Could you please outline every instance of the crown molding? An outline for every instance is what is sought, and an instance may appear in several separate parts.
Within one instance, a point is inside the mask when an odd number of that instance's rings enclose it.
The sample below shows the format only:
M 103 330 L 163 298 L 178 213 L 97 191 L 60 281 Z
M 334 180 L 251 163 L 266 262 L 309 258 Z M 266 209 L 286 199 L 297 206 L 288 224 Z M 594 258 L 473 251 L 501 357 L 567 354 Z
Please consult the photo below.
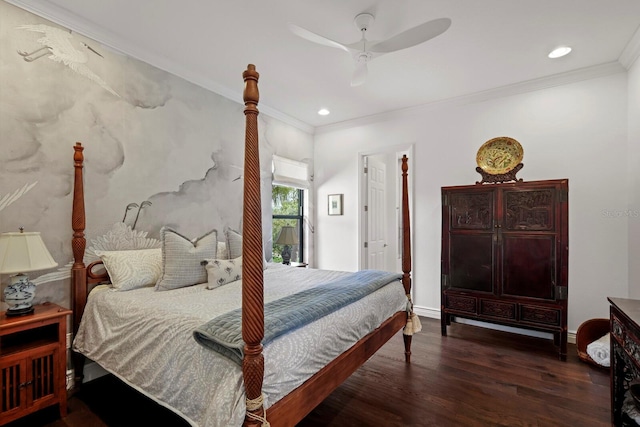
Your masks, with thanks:
M 628 71 L 631 67 L 640 56 L 640 26 L 634 34 L 623 50 L 618 60 Z
M 327 125 L 315 127 L 303 122 L 265 104 L 260 105 L 261 112 L 311 135 L 333 131 L 420 114 L 436 109 L 485 101 L 558 86 L 622 72 L 630 68 L 640 55 L 640 27 L 624 49 L 618 61 L 606 63 L 532 80 L 447 99 Z M 241 92 L 223 86 L 200 74 L 188 70 L 176 62 L 147 51 L 127 40 L 117 36 L 96 23 L 83 19 L 66 9 L 55 6 L 49 3 L 36 0 L 4 0 L 7 2 L 86 36 L 117 52 L 140 60 L 238 103 L 243 104 Z
M 395 119 L 399 119 L 415 115 L 424 114 L 430 111 L 455 106 L 483 102 L 490 100 L 564 85 L 618 73 L 626 72 L 625 67 L 618 61 L 606 63 L 554 75 L 526 81 L 461 96 L 432 102 L 425 104 L 368 116 L 328 125 L 317 127 L 315 133 L 319 134 L 334 131 Z
M 6 2 L 74 31 L 100 43 L 106 47 L 118 53 L 140 60 L 233 101 L 244 105 L 242 92 L 230 89 L 213 81 L 207 77 L 188 70 L 176 62 L 150 52 L 123 38 L 118 36 L 96 23 L 82 18 L 66 9 L 52 5 L 51 3 L 34 0 L 5 0 Z M 260 104 L 259 108 L 262 113 L 292 126 L 306 133 L 313 134 L 316 128 L 264 104 Z

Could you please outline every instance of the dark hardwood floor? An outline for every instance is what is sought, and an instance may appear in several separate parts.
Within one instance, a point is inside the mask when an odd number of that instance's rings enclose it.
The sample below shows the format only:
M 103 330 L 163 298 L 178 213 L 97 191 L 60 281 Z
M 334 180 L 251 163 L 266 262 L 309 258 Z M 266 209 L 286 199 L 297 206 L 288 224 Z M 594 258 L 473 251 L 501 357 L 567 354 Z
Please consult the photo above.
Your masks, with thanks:
M 566 362 L 559 361 L 552 341 L 491 330 L 468 325 L 452 324 L 446 337 L 440 336 L 440 324 L 438 320 L 422 318 L 423 331 L 413 337 L 412 364 L 404 364 L 402 338 L 400 332 L 338 389 L 300 423 L 298 427 L 389 426 L 567 426 L 575 427 L 610 426 L 609 371 L 582 363 L 577 357 L 575 345 L 569 345 L 569 354 Z M 56 406 L 7 425 L 11 427 L 134 427 L 147 426 L 180 427 L 189 425 L 170 411 L 157 405 L 112 377 L 103 377 L 88 384 L 69 399 L 69 415 L 59 420 Z

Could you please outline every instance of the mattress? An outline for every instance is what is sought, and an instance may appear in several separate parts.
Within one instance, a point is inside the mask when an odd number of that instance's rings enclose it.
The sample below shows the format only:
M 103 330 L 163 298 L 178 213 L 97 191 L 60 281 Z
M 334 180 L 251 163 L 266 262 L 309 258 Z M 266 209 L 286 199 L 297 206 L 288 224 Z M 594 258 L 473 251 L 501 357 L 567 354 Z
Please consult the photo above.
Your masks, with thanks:
M 167 291 L 155 291 L 153 287 L 118 292 L 104 285 L 95 288 L 90 294 L 73 346 L 74 350 L 84 355 L 147 396 L 177 413 L 194 426 L 215 427 L 241 425 L 245 415 L 244 392 L 241 368 L 237 364 L 196 342 L 192 332 L 213 318 L 241 306 L 241 280 L 210 290 L 203 284 Z M 362 299 L 309 324 L 276 339 L 264 347 L 265 370 L 263 388 L 266 409 L 289 393 L 395 313 L 406 309 L 407 299 L 400 281 L 394 281 Z M 347 272 L 298 268 L 270 263 L 264 273 L 264 297 L 267 302 L 347 276 Z

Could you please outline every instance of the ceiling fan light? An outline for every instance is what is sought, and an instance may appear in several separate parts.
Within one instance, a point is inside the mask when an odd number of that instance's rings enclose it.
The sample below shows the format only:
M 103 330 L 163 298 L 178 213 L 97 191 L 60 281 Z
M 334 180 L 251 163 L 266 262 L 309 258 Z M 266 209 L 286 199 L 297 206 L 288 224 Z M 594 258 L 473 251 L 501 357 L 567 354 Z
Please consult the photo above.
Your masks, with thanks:
M 548 56 L 549 58 L 554 59 L 562 57 L 570 53 L 572 49 L 570 48 L 572 47 L 564 46 L 560 46 L 549 53 Z
M 325 108 L 321 108 L 318 112 L 319 115 L 324 116 L 331 114 L 329 110 Z

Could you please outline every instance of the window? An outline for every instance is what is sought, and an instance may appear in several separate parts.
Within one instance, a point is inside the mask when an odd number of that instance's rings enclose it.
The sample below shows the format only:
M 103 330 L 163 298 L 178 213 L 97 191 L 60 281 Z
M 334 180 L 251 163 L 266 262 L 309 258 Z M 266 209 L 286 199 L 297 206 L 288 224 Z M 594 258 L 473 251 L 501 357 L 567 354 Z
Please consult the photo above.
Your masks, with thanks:
M 272 192 L 272 216 L 273 220 L 272 231 L 273 244 L 272 249 L 272 262 L 283 262 L 283 254 L 285 259 L 290 255 L 289 262 L 303 262 L 303 258 L 304 244 L 303 221 L 304 205 L 304 190 L 296 188 L 279 185 L 273 185 Z M 282 234 L 283 227 L 292 227 L 283 233 Z M 277 243 L 280 236 L 282 243 Z
M 272 235 L 273 242 L 272 251 L 272 262 L 303 262 L 304 258 L 304 226 L 303 228 L 305 190 L 311 188 L 309 165 L 304 162 L 273 155 L 272 162 Z

